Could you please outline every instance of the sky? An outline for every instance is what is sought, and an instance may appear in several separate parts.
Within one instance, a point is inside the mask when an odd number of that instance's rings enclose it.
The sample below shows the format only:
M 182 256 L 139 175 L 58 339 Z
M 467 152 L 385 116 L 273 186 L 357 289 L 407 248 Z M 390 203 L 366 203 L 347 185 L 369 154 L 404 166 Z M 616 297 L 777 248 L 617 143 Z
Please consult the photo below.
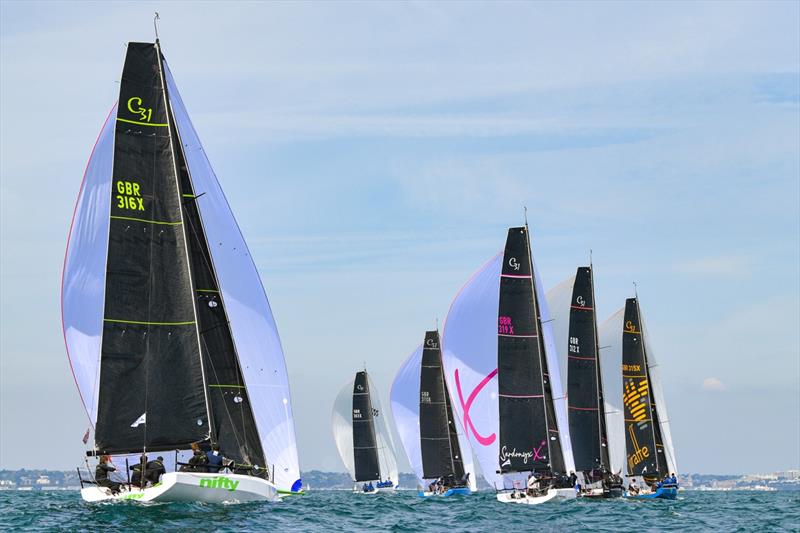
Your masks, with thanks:
M 255 259 L 277 321 L 289 371 L 301 469 L 343 470 L 331 436 L 330 409 L 338 391 L 365 362 L 386 406 L 393 374 L 447 310 L 457 290 L 482 263 L 503 248 L 507 227 L 521 224 L 527 206 L 535 259 L 546 287 L 557 285 L 593 254 L 599 318 L 613 314 L 631 295 L 634 281 L 659 360 L 679 466 L 684 472 L 743 473 L 800 468 L 800 2 L 493 2 L 93 3 L 1 1 L 0 6 L 0 468 L 74 468 L 84 457 L 81 440 L 88 423 L 69 369 L 60 324 L 60 275 L 71 215 L 89 152 L 116 96 L 127 41 L 153 41 L 152 11 L 160 12 L 160 40 L 181 94 Z

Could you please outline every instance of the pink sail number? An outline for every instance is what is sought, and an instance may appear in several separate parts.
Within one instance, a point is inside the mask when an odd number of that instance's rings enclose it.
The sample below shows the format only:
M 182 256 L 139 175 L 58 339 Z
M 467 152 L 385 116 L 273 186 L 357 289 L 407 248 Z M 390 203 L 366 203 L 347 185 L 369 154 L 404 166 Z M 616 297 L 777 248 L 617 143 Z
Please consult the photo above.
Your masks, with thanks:
M 502 335 L 514 335 L 514 331 L 511 317 L 505 316 L 499 316 L 498 321 L 498 333 Z

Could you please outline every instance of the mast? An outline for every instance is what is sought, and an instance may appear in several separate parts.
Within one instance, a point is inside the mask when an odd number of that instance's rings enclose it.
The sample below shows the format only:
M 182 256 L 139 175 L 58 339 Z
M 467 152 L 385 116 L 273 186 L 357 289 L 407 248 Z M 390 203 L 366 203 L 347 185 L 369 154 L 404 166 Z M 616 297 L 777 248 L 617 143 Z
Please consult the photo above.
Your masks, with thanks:
M 169 144 L 176 189 L 181 191 L 174 139 L 174 124 L 168 96 L 163 66 L 163 58 L 157 33 L 157 26 L 156 21 L 160 16 L 155 12 L 154 25 L 156 33 L 155 47 L 158 69 L 165 109 L 168 118 L 167 123 L 167 130 L 169 134 Z M 202 354 L 202 343 L 200 337 L 200 333 L 196 301 L 192 297 L 192 306 L 197 343 L 200 348 L 199 355 L 199 363 L 202 379 L 204 384 L 203 391 L 206 409 L 208 438 L 214 441 L 213 422 L 207 387 L 208 382 L 205 371 Z M 183 231 L 183 240 L 186 263 L 190 281 L 194 280 L 189 252 L 188 237 L 184 220 L 183 208 L 178 210 L 181 222 L 180 226 Z
M 593 317 L 592 321 L 594 336 L 596 371 L 597 397 L 599 436 L 600 461 L 601 467 L 610 468 L 608 437 L 606 422 L 605 405 L 601 367 L 599 336 L 597 324 L 597 314 L 593 309 L 592 313 Z M 592 301 L 592 307 L 594 307 L 595 295 L 593 272 L 593 266 L 590 258 L 590 277 Z
M 354 468 L 355 468 L 355 482 L 381 480 L 380 466 L 377 450 L 377 441 L 374 423 L 374 412 L 370 396 L 369 382 L 366 370 L 357 372 L 354 382 L 352 407 Z

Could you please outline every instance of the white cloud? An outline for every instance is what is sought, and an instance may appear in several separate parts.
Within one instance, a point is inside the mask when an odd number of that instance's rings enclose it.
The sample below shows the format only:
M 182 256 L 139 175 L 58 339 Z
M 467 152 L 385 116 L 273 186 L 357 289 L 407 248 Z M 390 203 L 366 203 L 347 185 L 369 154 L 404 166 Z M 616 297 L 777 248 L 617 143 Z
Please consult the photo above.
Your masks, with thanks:
M 724 383 L 719 379 L 715 377 L 708 377 L 703 380 L 702 387 L 703 390 L 717 392 L 726 390 Z

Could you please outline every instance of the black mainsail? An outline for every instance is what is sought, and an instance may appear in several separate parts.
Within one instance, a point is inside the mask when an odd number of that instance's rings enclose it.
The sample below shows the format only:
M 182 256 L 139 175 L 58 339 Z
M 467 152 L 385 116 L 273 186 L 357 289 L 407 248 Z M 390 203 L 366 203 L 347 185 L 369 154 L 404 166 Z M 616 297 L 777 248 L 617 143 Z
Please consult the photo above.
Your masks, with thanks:
M 369 381 L 367 371 L 360 371 L 356 373 L 354 382 L 352 406 L 352 421 L 355 482 L 381 480 L 373 408 L 370 396 Z
M 541 317 L 536 291 L 527 226 L 509 229 L 504 254 L 500 285 L 498 324 L 498 359 L 499 427 L 499 463 L 501 473 L 539 471 L 564 472 L 564 460 L 559 438 L 544 345 L 541 333 Z
M 647 478 L 660 477 L 668 473 L 657 410 L 652 391 L 640 312 L 637 298 L 630 298 L 626 300 L 622 338 L 622 359 L 623 399 L 625 423 L 627 470 L 630 476 L 641 475 Z
M 420 376 L 419 420 L 421 451 L 424 478 L 429 479 L 452 476 L 457 482 L 464 477 L 464 467 L 457 432 L 453 418 L 452 409 L 443 370 L 439 335 L 438 331 L 427 331 L 423 346 Z
M 240 464 L 266 466 L 266 459 L 259 438 L 197 204 L 202 192 L 195 191 L 184 155 L 165 83 L 163 57 L 158 43 L 129 43 L 122 77 L 114 144 L 111 214 L 106 267 L 105 311 L 100 364 L 100 377 L 95 453 L 135 453 L 147 450 L 185 449 L 194 441 L 208 441 L 219 444 L 222 454 Z
M 574 283 L 570 307 L 567 386 L 569 425 L 576 470 L 587 472 L 592 470 L 610 466 L 608 452 L 605 413 L 599 355 L 592 267 L 578 267 Z
M 191 442 L 210 438 L 210 429 L 193 296 L 193 291 L 169 119 L 169 113 L 158 46 L 150 43 L 129 43 L 121 82 L 115 139 L 102 341 L 97 425 L 95 434 L 96 446 L 101 453 L 134 453 L 144 450 L 186 448 Z

